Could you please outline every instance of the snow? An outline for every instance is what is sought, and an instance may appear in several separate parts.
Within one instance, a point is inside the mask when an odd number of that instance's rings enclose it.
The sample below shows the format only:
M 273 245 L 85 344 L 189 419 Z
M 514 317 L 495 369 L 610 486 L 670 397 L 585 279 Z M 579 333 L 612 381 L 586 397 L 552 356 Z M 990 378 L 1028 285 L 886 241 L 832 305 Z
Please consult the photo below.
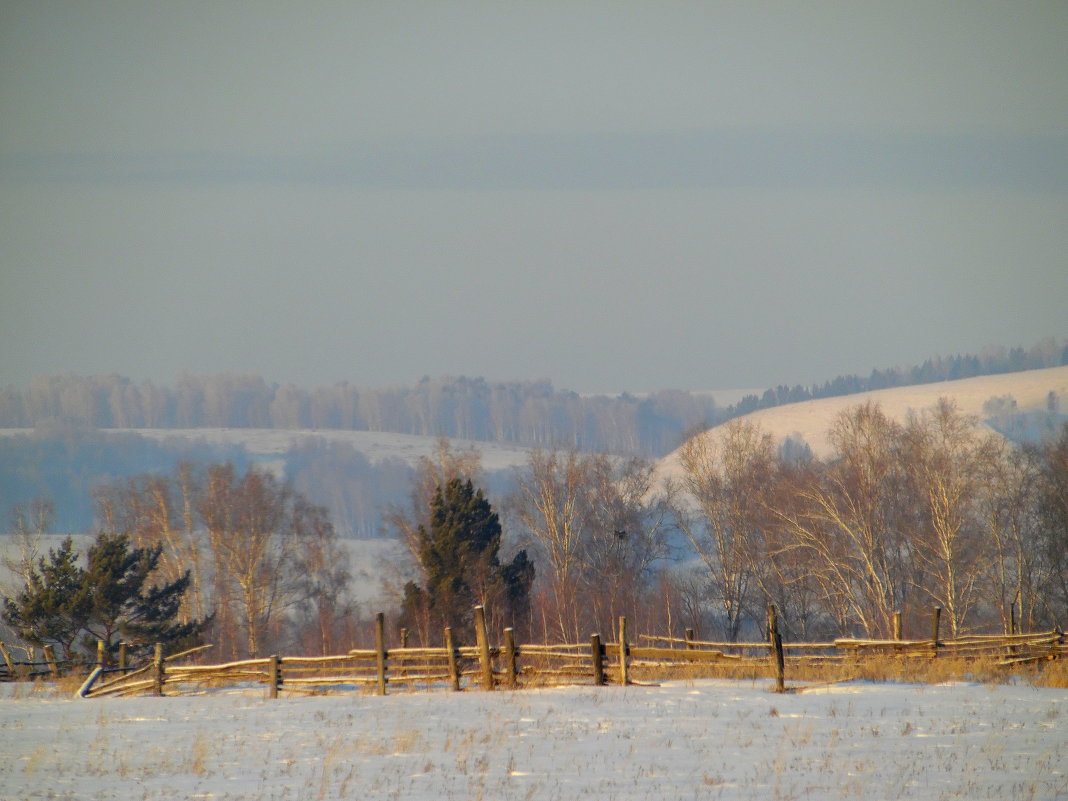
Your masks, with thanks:
M 136 434 L 161 441 L 172 439 L 201 440 L 210 444 L 241 445 L 252 455 L 261 459 L 272 456 L 281 457 L 293 447 L 309 439 L 348 444 L 361 453 L 371 462 L 380 462 L 389 459 L 398 459 L 416 467 L 422 457 L 432 457 L 436 454 L 440 437 L 383 432 L 311 429 L 303 430 L 228 428 L 195 428 L 190 429 L 108 429 Z M 449 445 L 455 451 L 477 450 L 481 453 L 483 469 L 490 472 L 526 465 L 529 459 L 530 448 L 494 442 L 457 439 L 449 439 Z
M 1068 366 L 1059 367 L 881 390 L 807 401 L 760 410 L 740 418 L 758 425 L 778 441 L 797 434 L 806 441 L 815 455 L 826 459 L 832 452 L 828 432 L 835 418 L 844 411 L 870 401 L 878 404 L 887 416 L 903 423 L 909 414 L 934 406 L 941 397 L 950 397 L 964 414 L 981 417 L 983 404 L 991 398 L 1011 395 L 1016 400 L 1018 411 L 1022 412 L 1044 409 L 1051 391 L 1063 400 L 1068 397 Z M 658 462 L 658 474 L 663 478 L 680 477 L 679 450 Z M 717 426 L 699 436 L 716 436 L 721 427 Z
M 858 682 L 784 696 L 772 695 L 763 682 L 691 681 L 652 687 L 577 687 L 488 693 L 402 692 L 383 698 L 359 693 L 267 700 L 259 689 L 182 697 L 76 700 L 33 691 L 25 684 L 0 687 L 0 797 L 25 799 L 325 799 L 358 798 L 433 799 L 686 799 L 1051 799 L 1068 797 L 1068 690 L 1015 685 L 901 685 Z

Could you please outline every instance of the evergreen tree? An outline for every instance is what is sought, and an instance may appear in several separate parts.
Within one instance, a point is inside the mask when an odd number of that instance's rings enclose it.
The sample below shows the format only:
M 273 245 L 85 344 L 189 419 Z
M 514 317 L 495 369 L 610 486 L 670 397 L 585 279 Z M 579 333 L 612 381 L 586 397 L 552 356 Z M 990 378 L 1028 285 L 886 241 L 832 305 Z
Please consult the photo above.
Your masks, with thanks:
M 528 606 L 529 591 L 534 575 L 534 567 L 523 550 L 510 563 L 502 567 L 499 560 L 501 528 L 498 516 L 480 490 L 476 490 L 469 479 L 455 478 L 436 488 L 430 504 L 430 527 L 419 526 L 419 556 L 426 578 L 426 587 L 420 587 L 411 581 L 405 588 L 402 623 L 415 626 L 420 621 L 450 627 L 461 636 L 470 637 L 474 605 L 481 604 L 515 619 L 524 615 Z
M 101 533 L 88 551 L 86 568 L 80 567 L 70 537 L 29 573 L 26 587 L 13 598 L 4 598 L 3 618 L 27 642 L 37 645 L 51 644 L 59 647 L 64 659 L 95 656 L 97 640 L 103 640 L 108 654 L 114 654 L 121 639 L 129 644 L 134 654 L 147 652 L 155 642 L 182 644 L 194 642 L 206 625 L 205 621 L 176 622 L 182 597 L 189 583 L 189 573 L 172 582 L 149 586 L 161 554 L 161 548 L 130 548 L 126 535 Z
M 89 618 L 91 601 L 83 580 L 84 571 L 77 565 L 78 555 L 74 550 L 72 538 L 67 536 L 58 549 L 50 549 L 48 558 L 41 557 L 36 568 L 31 565 L 25 577 L 26 587 L 14 598 L 4 598 L 3 619 L 27 642 L 38 647 L 49 645 L 57 648 L 61 658 L 70 659 L 75 642 Z
M 109 653 L 117 649 L 119 640 L 127 641 L 135 653 L 145 652 L 157 642 L 182 644 L 194 642 L 207 623 L 195 620 L 180 623 L 176 620 L 183 596 L 190 583 L 190 572 L 186 572 L 174 581 L 157 585 L 147 584 L 157 568 L 163 546 L 130 549 L 127 535 L 101 533 L 89 550 L 84 582 L 91 601 L 89 618 L 85 625 L 87 648 L 95 648 L 96 640 L 103 640 Z

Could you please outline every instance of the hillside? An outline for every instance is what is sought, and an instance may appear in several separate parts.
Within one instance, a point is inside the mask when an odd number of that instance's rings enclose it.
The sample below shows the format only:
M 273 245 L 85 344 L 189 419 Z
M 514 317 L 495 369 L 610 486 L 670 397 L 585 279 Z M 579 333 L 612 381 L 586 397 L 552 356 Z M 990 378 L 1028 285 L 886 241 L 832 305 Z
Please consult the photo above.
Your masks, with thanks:
M 283 467 L 283 456 L 294 447 L 310 440 L 346 444 L 362 454 L 371 462 L 378 463 L 388 459 L 397 459 L 413 467 L 417 466 L 422 458 L 434 456 L 440 437 L 371 431 L 225 428 L 196 428 L 192 429 L 129 429 L 128 432 L 160 441 L 175 439 L 201 440 L 214 445 L 240 445 L 259 463 L 278 468 Z M 504 443 L 470 440 L 452 439 L 449 446 L 458 451 L 477 450 L 481 455 L 483 469 L 489 472 L 508 469 L 526 464 L 531 448 Z
M 837 397 L 813 400 L 756 411 L 742 418 L 756 424 L 780 441 L 790 437 L 801 437 L 818 457 L 826 457 L 832 453 L 828 433 L 834 419 L 843 411 L 869 401 L 878 403 L 886 415 L 902 423 L 911 411 L 919 411 L 935 404 L 943 396 L 951 398 L 962 412 L 982 419 L 984 415 L 983 405 L 992 398 L 1011 396 L 1016 403 L 1016 412 L 1046 410 L 1050 391 L 1061 399 L 1062 411 L 1068 403 L 1068 366 L 1050 368 L 873 391 Z M 677 476 L 679 471 L 679 449 L 660 460 L 659 469 L 664 478 Z M 716 426 L 698 436 L 715 437 L 723 426 Z

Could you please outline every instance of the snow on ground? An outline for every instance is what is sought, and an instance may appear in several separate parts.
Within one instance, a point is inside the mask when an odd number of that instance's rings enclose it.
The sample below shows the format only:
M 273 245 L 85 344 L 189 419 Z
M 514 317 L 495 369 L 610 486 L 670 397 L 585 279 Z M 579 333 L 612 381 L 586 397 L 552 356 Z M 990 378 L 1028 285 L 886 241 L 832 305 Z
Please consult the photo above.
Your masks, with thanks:
M 953 399 L 964 414 L 981 417 L 984 403 L 991 398 L 1012 395 L 1020 412 L 1045 409 L 1050 391 L 1060 397 L 1062 405 L 1068 402 L 1068 366 L 895 388 L 807 401 L 759 410 L 741 418 L 758 425 L 778 441 L 796 435 L 802 437 L 818 457 L 825 458 L 833 451 L 827 434 L 834 420 L 841 412 L 870 401 L 878 403 L 886 416 L 904 423 L 910 411 L 918 411 L 934 406 L 942 396 Z M 663 478 L 680 476 L 679 452 L 675 451 L 660 461 L 658 471 Z M 721 427 L 717 426 L 698 436 L 714 436 Z
M 416 467 L 422 457 L 431 457 L 437 452 L 439 437 L 412 435 L 384 432 L 310 429 L 301 430 L 227 428 L 196 428 L 191 429 L 122 429 L 122 431 L 162 441 L 173 439 L 202 440 L 211 444 L 243 445 L 249 453 L 257 457 L 281 457 L 294 446 L 309 438 L 348 444 L 361 453 L 370 461 L 379 462 L 389 458 L 399 459 Z M 524 465 L 528 462 L 530 449 L 501 443 L 456 439 L 449 439 L 450 447 L 455 451 L 478 450 L 482 456 L 482 468 L 487 471 L 502 470 Z
M 1068 796 L 1068 690 L 962 684 L 931 686 L 854 683 L 796 695 L 775 696 L 761 682 L 698 681 L 669 683 L 659 687 L 580 687 L 488 693 L 400 693 L 384 698 L 361 694 L 267 700 L 259 690 L 187 697 L 77 700 L 33 693 L 25 684 L 0 688 L 0 797 L 15 799 L 400 799 L 674 799 L 1062 799 Z

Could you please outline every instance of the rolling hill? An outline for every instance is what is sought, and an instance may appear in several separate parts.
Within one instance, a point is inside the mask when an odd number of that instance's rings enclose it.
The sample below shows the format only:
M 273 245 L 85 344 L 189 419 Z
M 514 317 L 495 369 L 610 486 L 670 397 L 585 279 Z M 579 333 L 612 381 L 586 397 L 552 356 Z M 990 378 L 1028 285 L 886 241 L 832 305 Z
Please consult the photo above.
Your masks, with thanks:
M 886 415 L 903 423 L 909 414 L 932 406 L 942 397 L 951 398 L 963 413 L 984 419 L 984 406 L 990 399 L 1011 396 L 1017 413 L 1046 410 L 1051 391 L 1060 400 L 1062 412 L 1068 404 L 1068 366 L 1057 367 L 881 390 L 830 398 L 812 400 L 760 410 L 741 418 L 755 423 L 779 441 L 792 437 L 803 439 L 818 457 L 828 457 L 832 452 L 828 432 L 834 419 L 845 410 L 870 401 L 878 403 Z M 664 479 L 679 475 L 679 449 L 659 461 L 658 469 Z M 716 426 L 697 436 L 716 437 L 723 427 Z

